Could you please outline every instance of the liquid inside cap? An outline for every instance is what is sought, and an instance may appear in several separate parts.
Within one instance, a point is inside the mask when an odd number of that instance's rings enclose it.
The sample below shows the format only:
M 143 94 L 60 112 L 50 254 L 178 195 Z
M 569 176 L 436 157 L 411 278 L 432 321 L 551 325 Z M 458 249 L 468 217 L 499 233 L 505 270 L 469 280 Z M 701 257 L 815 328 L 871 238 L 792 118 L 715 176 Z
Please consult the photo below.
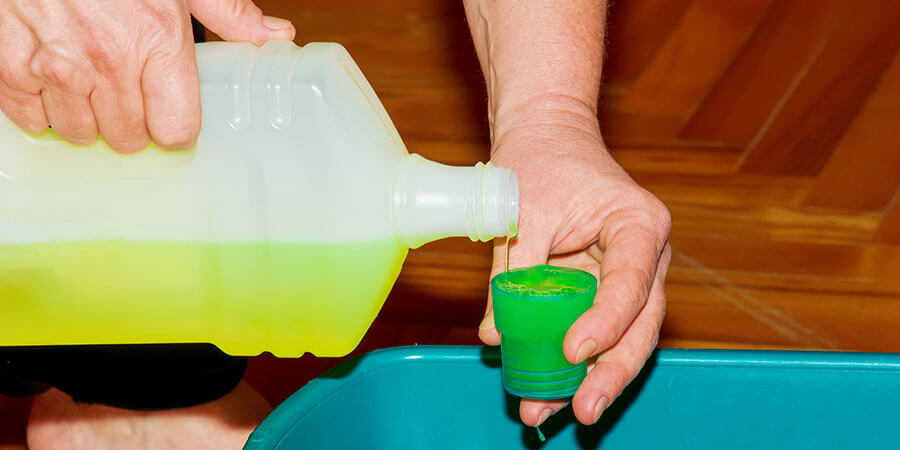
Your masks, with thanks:
M 592 275 L 576 269 L 546 265 L 540 265 L 525 268 L 515 269 L 501 274 L 495 278 L 494 283 L 496 288 L 513 295 L 540 297 L 552 297 L 572 295 L 584 292 L 596 285 L 596 278 Z

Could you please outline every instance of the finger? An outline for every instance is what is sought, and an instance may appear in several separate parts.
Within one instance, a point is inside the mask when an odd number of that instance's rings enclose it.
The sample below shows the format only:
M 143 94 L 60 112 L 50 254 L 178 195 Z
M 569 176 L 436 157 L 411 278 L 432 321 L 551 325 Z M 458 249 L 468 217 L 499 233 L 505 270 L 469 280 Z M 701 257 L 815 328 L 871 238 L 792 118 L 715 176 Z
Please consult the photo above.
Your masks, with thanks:
M 184 39 L 185 45 L 174 54 L 168 54 L 164 56 L 153 56 L 147 61 L 142 74 L 141 85 L 148 132 L 153 142 L 164 148 L 171 150 L 180 150 L 188 148 L 195 142 L 200 131 L 201 117 L 200 89 L 198 71 L 194 54 L 194 47 L 189 39 Z M 190 34 L 190 24 L 186 22 L 185 28 L 181 33 Z
M 0 15 L 0 55 L 4 55 L 0 60 L 0 108 L 11 121 L 21 128 L 32 133 L 38 133 L 46 129 L 49 123 L 46 116 L 41 96 L 41 83 L 30 71 L 30 62 L 36 50 L 37 42 L 31 30 L 13 17 L 8 15 Z
M 57 89 L 45 89 L 41 96 L 48 120 L 56 133 L 65 140 L 76 145 L 89 145 L 97 140 L 98 131 L 90 102 L 87 96 L 67 93 Z
M 605 409 L 618 397 L 625 387 L 638 373 L 657 344 L 660 329 L 665 311 L 665 298 L 664 289 L 665 275 L 669 263 L 671 252 L 668 246 L 663 251 L 648 301 L 638 316 L 615 346 L 599 356 L 595 365 L 591 368 L 572 400 L 574 412 L 579 421 L 585 424 L 594 424 Z
M 639 226 L 621 227 L 618 232 L 612 235 L 602 257 L 601 281 L 594 305 L 575 322 L 566 335 L 563 346 L 565 355 L 570 362 L 578 363 L 610 347 L 616 343 L 644 306 L 647 301 L 665 242 L 650 230 Z
M 49 123 L 45 113 L 42 100 L 40 95 L 19 91 L 11 88 L 4 82 L 0 81 L 0 108 L 9 119 L 19 127 L 28 132 L 33 133 L 39 133 L 47 128 Z
M 190 4 L 192 12 L 197 19 L 211 30 L 226 40 L 235 41 L 245 41 L 260 45 L 270 40 L 280 39 L 285 40 L 293 40 L 296 30 L 288 20 L 269 16 L 264 16 L 261 10 L 250 0 L 191 0 Z
M 48 121 L 60 137 L 76 145 L 88 145 L 96 140 L 97 128 L 88 98 L 93 87 L 93 72 L 87 68 L 83 61 L 45 47 L 39 50 L 31 61 L 30 69 L 35 78 L 41 81 L 41 96 Z
M 549 417 L 555 414 L 569 404 L 569 400 L 545 400 L 525 399 L 523 398 L 520 403 L 520 407 L 519 411 L 522 422 L 526 425 L 534 427 L 539 426 L 545 422 Z
M 97 86 L 90 98 L 99 130 L 105 142 L 114 150 L 121 153 L 132 153 L 140 151 L 146 148 L 150 141 L 145 117 L 144 106 L 140 82 L 137 76 L 129 76 L 123 75 L 114 83 L 105 81 Z M 138 70 L 130 73 L 140 73 Z

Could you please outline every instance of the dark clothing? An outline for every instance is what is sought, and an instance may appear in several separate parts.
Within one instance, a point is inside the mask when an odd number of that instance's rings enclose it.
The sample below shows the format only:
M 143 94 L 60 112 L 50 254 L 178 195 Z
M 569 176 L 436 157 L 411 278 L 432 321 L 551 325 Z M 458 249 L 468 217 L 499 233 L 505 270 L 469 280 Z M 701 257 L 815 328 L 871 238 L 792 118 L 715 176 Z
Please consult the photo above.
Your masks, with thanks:
M 54 387 L 72 396 L 76 402 L 95 403 L 135 410 L 155 410 L 193 406 L 220 398 L 234 388 L 242 378 L 247 364 L 247 359 L 228 356 L 211 344 L 149 344 L 144 345 L 61 346 L 43 347 L 0 347 L 0 393 L 10 396 L 26 396 L 35 395 Z

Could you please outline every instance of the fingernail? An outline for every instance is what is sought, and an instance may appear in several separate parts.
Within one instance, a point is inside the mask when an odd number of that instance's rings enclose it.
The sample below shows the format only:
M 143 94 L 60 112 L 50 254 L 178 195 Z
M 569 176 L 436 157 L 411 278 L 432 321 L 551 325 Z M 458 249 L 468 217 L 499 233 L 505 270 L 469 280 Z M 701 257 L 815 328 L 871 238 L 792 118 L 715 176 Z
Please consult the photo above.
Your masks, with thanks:
M 608 406 L 608 401 L 606 397 L 601 397 L 598 401 L 595 407 L 593 423 L 597 422 L 602 414 Z
M 581 344 L 576 354 L 575 360 L 576 364 L 581 363 L 593 354 L 597 347 L 596 341 L 591 338 Z
M 494 319 L 494 314 L 492 308 L 485 316 L 479 326 L 479 330 L 485 330 L 495 328 Z
M 271 16 L 264 16 L 262 20 L 264 26 L 272 30 L 278 31 L 283 30 L 292 26 L 292 24 L 289 20 L 277 17 Z
M 536 426 L 539 426 L 543 424 L 550 416 L 552 414 L 552 410 L 549 408 L 545 408 L 541 413 L 538 422 Z

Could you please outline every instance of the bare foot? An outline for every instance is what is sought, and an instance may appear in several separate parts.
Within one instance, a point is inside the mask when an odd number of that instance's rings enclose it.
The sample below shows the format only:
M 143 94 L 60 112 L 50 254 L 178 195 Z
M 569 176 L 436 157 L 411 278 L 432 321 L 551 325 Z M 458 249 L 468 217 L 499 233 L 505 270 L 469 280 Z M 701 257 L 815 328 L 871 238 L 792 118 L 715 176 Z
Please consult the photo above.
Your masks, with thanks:
M 241 449 L 252 431 L 272 409 L 262 396 L 242 381 L 235 389 L 220 399 L 194 407 L 150 412 L 132 411 L 100 405 L 77 404 L 70 397 L 61 391 L 54 389 L 35 397 L 27 428 L 27 447 L 34 450 L 58 449 Z

